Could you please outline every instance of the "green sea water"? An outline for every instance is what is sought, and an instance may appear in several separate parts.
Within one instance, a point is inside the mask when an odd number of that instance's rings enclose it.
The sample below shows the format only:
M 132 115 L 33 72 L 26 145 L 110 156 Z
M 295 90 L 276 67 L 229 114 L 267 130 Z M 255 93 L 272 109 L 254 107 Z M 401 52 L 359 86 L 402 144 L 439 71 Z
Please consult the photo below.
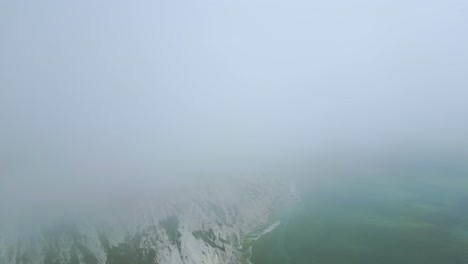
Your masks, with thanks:
M 459 264 L 468 263 L 468 171 L 465 167 L 435 166 L 431 163 L 420 166 L 407 166 L 395 165 L 380 167 L 351 168 L 332 173 L 328 171 L 319 176 L 306 176 L 295 179 L 301 201 L 290 204 L 279 210 L 273 217 L 282 222 L 275 230 L 252 242 L 252 253 L 251 260 L 253 264 L 286 264 L 290 263 L 345 264 L 396 264 L 451 264 Z

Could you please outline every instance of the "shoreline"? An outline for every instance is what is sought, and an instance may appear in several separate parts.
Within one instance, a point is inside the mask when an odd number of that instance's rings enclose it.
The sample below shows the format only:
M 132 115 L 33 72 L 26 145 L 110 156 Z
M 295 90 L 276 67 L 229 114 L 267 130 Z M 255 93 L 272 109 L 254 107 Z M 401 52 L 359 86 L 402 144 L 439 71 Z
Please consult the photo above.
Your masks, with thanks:
M 243 239 L 243 248 L 241 254 L 240 263 L 253 264 L 251 261 L 253 247 L 252 243 L 258 240 L 263 237 L 263 236 L 276 230 L 279 226 L 283 224 L 283 219 L 282 215 L 291 209 L 291 207 L 302 201 L 296 190 L 294 184 L 290 184 L 290 192 L 279 198 L 275 205 L 274 205 L 267 218 L 267 221 L 259 227 L 251 232 L 247 233 Z

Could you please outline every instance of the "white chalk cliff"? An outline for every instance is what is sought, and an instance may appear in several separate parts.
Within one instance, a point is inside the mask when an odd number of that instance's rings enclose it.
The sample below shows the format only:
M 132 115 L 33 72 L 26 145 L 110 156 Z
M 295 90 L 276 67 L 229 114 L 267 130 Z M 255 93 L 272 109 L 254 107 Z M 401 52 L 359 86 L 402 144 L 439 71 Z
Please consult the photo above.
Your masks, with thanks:
M 244 179 L 226 184 L 205 185 L 199 188 L 192 188 L 179 199 L 157 200 L 150 199 L 121 206 L 130 207 L 120 212 L 119 207 L 100 216 L 91 218 L 79 217 L 42 226 L 34 232 L 27 232 L 23 235 L 19 232 L 3 232 L 0 237 L 0 263 L 5 264 L 153 264 L 157 263 L 190 264 L 240 263 L 244 236 L 250 232 L 265 224 L 274 204 L 289 191 L 288 186 L 284 186 L 273 180 Z

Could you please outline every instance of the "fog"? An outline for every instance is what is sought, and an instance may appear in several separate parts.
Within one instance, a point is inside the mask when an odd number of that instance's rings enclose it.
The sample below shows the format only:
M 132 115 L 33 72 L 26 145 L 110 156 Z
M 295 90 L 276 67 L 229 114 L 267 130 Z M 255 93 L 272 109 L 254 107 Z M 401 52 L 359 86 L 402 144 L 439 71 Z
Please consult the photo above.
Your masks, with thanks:
M 203 177 L 222 177 L 250 174 L 266 174 L 277 171 L 306 172 L 312 160 L 335 156 L 415 155 L 432 153 L 465 153 L 468 146 L 468 3 L 464 1 L 340 1 L 318 1 L 210 0 L 194 1 L 177 0 L 173 1 L 3 1 L 0 5 L 0 198 L 3 208 L 14 208 L 50 204 L 77 206 L 127 193 L 156 192 L 173 192 L 192 185 Z

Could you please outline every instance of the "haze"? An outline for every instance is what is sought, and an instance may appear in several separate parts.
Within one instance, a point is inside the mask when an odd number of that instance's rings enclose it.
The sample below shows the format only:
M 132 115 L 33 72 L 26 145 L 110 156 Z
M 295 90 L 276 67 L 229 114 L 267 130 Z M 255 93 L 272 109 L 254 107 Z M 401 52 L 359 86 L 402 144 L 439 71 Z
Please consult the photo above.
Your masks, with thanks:
M 465 152 L 468 146 L 468 3 L 464 1 L 312 1 L 212 0 L 192 1 L 2 1 L 0 9 L 0 198 L 8 208 L 54 201 L 69 204 L 79 199 L 95 200 L 116 192 L 135 191 L 172 182 L 179 186 L 190 185 L 204 175 L 223 176 L 274 171 L 277 167 L 286 172 L 295 161 L 305 161 L 329 153 L 351 153 L 351 156 L 390 152 Z

